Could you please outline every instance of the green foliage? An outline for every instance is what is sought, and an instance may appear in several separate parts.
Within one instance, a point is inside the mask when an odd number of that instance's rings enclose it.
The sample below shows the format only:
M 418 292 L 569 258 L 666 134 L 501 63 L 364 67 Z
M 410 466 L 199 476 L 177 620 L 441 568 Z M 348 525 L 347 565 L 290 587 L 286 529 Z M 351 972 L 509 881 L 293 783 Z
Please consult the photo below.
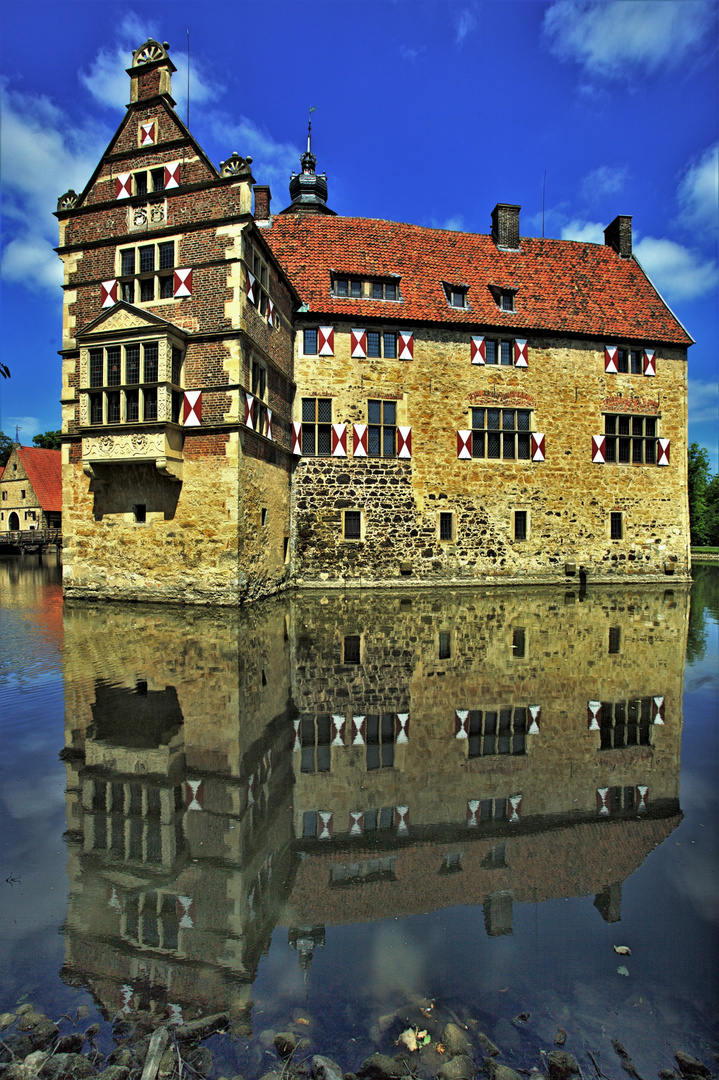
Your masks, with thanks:
M 34 436 L 32 441 L 35 446 L 42 448 L 59 450 L 61 447 L 61 430 L 55 431 L 48 431 Z
M 719 619 L 719 566 L 705 563 L 693 566 L 687 649 L 687 662 L 691 663 L 703 659 L 706 652 L 708 634 L 706 617 L 707 613 L 715 620 Z
M 13 447 L 13 440 L 0 431 L 0 466 L 4 467 L 9 457 Z
M 691 543 L 696 546 L 700 546 L 709 543 L 707 492 L 709 481 L 709 458 L 706 449 L 693 442 L 688 448 L 688 492 L 691 535 Z

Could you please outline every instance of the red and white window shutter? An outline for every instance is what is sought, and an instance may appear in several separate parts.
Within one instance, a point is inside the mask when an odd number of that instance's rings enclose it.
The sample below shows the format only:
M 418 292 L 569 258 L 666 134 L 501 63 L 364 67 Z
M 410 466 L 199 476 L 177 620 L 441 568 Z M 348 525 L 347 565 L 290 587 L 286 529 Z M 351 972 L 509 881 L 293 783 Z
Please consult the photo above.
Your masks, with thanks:
M 183 426 L 201 426 L 202 392 L 198 390 L 187 390 L 184 392 L 183 405 Z
M 327 840 L 331 839 L 333 831 L 333 813 L 328 811 L 317 811 L 318 820 L 317 837 L 320 840 Z
M 394 822 L 397 836 L 407 836 L 409 833 L 409 807 L 405 805 L 399 805 L 395 807 Z
M 409 729 L 409 713 L 396 713 L 395 738 L 395 744 L 401 744 L 408 743 Z
M 167 163 L 164 168 L 165 189 L 175 188 L 180 186 L 180 161 L 177 162 Z
M 271 409 L 267 408 L 266 412 L 267 422 L 266 433 L 266 437 L 270 440 L 272 440 L 272 413 Z
M 668 466 L 670 459 L 670 439 L 657 439 L 657 466 Z
M 601 701 L 589 700 L 587 708 L 588 730 L 600 730 Z
M 156 141 L 156 121 L 150 121 L 140 124 L 140 146 L 154 145 Z
M 528 730 L 528 734 L 535 734 L 539 733 L 541 714 L 541 706 L 535 705 L 530 705 L 528 708 L 530 719 Z
M 606 459 L 606 435 L 596 435 L 592 437 L 592 463 L 605 463 Z
M 334 356 L 334 327 L 330 326 L 320 326 L 318 329 L 318 355 L 323 356 Z
M 132 173 L 121 173 L 116 175 L 116 199 L 121 199 L 130 197 L 132 194 Z
M 455 739 L 465 740 L 468 739 L 469 733 L 469 710 L 455 710 Z
M 397 442 L 397 456 L 401 459 L 411 459 L 412 441 L 411 427 L 407 427 L 399 426 L 397 430 L 398 439 Z
M 368 433 L 366 424 L 355 424 L 353 427 L 353 457 L 366 457 L 368 453 Z
M 244 421 L 245 425 L 251 428 L 254 428 L 254 412 L 255 398 L 250 394 L 246 393 L 245 396 Z
M 115 304 L 118 300 L 118 284 L 117 280 L 109 280 L 101 283 L 102 308 L 106 308 Z
M 533 461 L 545 461 L 545 434 L 536 432 L 531 434 L 531 456 Z
M 345 741 L 345 734 L 347 725 L 345 715 L 341 714 L 332 714 L 332 724 L 334 732 L 334 736 L 332 740 L 332 745 L 337 746 L 343 746 Z
M 398 358 L 401 360 L 413 360 L 414 350 L 413 331 L 399 331 L 399 347 Z
M 351 356 L 354 358 L 366 358 L 366 329 L 351 329 Z
M 350 836 L 360 836 L 364 834 L 364 811 L 351 811 L 349 817 L 350 824 L 349 833 Z
M 190 297 L 192 294 L 192 269 L 176 269 L 173 274 L 173 296 L 176 298 Z
M 470 349 L 471 361 L 472 365 L 485 365 L 486 361 L 485 344 L 485 338 L 482 336 L 472 336 Z
M 528 367 L 528 344 L 526 339 L 515 339 L 514 346 L 514 361 L 515 367 Z
M 472 459 L 472 430 L 457 430 L 457 455 L 458 459 Z
M 664 725 L 664 710 L 665 700 L 664 696 L 654 696 L 652 704 L 652 723 L 656 725 Z
M 273 302 L 271 298 L 267 297 L 267 320 L 269 325 L 274 325 L 274 315 L 275 307 Z
M 522 794 L 509 796 L 509 824 L 518 824 L 521 819 L 521 814 Z
M 644 354 L 643 371 L 645 376 L 656 376 L 656 365 L 655 350 L 651 349 L 645 349 Z
M 292 452 L 294 456 L 302 456 L 302 426 L 300 422 L 292 422 Z
M 246 284 L 246 294 L 251 303 L 256 305 L 258 297 L 257 295 L 258 291 L 256 280 L 253 274 L 248 269 L 247 273 Z
M 618 350 L 616 346 L 605 346 L 605 373 L 618 373 L 617 360 L 617 352 Z
M 347 433 L 345 424 L 333 424 L 331 435 L 331 452 L 333 457 L 347 457 Z

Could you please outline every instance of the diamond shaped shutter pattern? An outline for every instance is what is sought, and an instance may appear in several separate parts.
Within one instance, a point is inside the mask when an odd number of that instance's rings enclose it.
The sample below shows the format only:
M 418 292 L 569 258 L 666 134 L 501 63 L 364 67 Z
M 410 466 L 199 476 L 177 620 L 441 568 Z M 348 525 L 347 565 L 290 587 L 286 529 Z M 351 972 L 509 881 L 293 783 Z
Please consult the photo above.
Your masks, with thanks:
M 524 368 L 528 367 L 528 353 L 527 340 L 523 339 L 516 339 L 514 343 L 514 358 L 515 366 Z
M 480 806 L 480 801 L 476 799 L 472 799 L 467 801 L 467 812 L 466 816 L 468 828 L 478 827 L 479 823 L 477 816 Z
M 458 459 L 472 459 L 472 430 L 457 430 L 457 455 Z
M 169 163 L 165 165 L 164 170 L 165 189 L 170 189 L 180 187 L 180 161 L 177 162 Z
M 528 734 L 536 734 L 539 732 L 541 715 L 541 706 L 535 706 L 529 706 L 530 723 L 528 729 Z
M 648 785 L 637 785 L 636 789 L 637 797 L 637 813 L 646 813 L 648 806 Z
M 483 336 L 472 336 L 470 348 L 471 363 L 475 365 L 485 365 L 485 340 Z
M 254 426 L 254 397 L 251 395 L 246 393 L 245 397 L 244 420 L 245 425 L 251 428 Z
M 664 725 L 664 708 L 665 700 L 663 696 L 655 697 L 653 698 L 652 719 L 652 723 L 656 725 Z
M 411 427 L 404 427 L 400 426 L 397 430 L 398 440 L 397 442 L 398 458 L 403 459 L 411 459 L 412 440 Z
M 204 782 L 201 780 L 187 780 L 185 784 L 185 798 L 187 810 L 202 810 L 204 803 Z
M 292 422 L 292 453 L 296 456 L 301 456 L 302 452 L 302 443 L 301 439 L 302 433 L 302 427 L 300 422 Z
M 334 356 L 334 327 L 330 326 L 320 326 L 318 329 L 318 355 L 323 356 Z
M 645 349 L 644 354 L 643 370 L 645 376 L 656 376 L 656 365 L 655 350 Z
M 397 836 L 407 836 L 409 833 L 409 807 L 405 805 L 395 807 L 394 822 Z
M 670 461 L 670 440 L 666 439 L 657 439 L 657 466 L 668 466 Z
M 605 463 L 606 459 L 606 437 L 603 435 L 592 436 L 592 463 Z
M 588 728 L 590 730 L 600 730 L 600 725 L 599 720 L 601 712 L 601 702 L 592 700 L 588 702 L 587 710 Z
M 274 325 L 274 318 L 275 306 L 272 300 L 268 296 L 267 301 L 267 320 L 269 325 Z
M 333 813 L 326 811 L 318 811 L 318 840 L 331 840 L 333 829 Z
M 116 175 L 116 199 L 121 199 L 129 197 L 132 195 L 132 173 L 122 173 Z
M 346 717 L 341 714 L 332 714 L 332 724 L 334 732 L 334 736 L 332 740 L 332 745 L 337 746 L 344 746 L 346 723 Z
M 413 336 L 413 332 L 409 331 L 399 331 L 399 347 L 398 358 L 401 360 L 413 360 L 414 351 Z
M 173 296 L 176 298 L 190 297 L 192 294 L 192 269 L 176 269 L 173 275 Z
M 366 358 L 366 330 L 362 329 L 351 329 L 351 356 L 354 358 Z
M 294 730 L 294 735 L 293 752 L 301 751 L 300 728 L 301 720 L 296 718 L 293 722 Z
M 605 373 L 618 373 L 617 360 L 617 346 L 605 346 Z
M 246 284 L 246 294 L 251 303 L 257 305 L 257 289 L 256 280 L 253 274 L 248 269 L 247 273 Z
M 360 836 L 364 834 L 364 811 L 351 811 L 349 817 L 350 823 L 349 836 Z
M 176 902 L 176 915 L 178 919 L 178 924 L 180 928 L 187 929 L 194 928 L 194 921 L 195 907 L 194 902 L 191 897 L 183 896 L 178 896 Z
M 464 740 L 468 739 L 468 718 L 469 714 L 468 710 L 455 710 L 455 736 L 457 739 Z
M 140 146 L 154 145 L 156 138 L 156 125 L 154 121 L 141 124 L 140 135 Z
M 115 279 L 101 283 L 102 308 L 106 308 L 111 306 L 117 302 L 118 298 L 118 283 Z
M 352 719 L 352 745 L 365 745 L 366 725 L 366 717 L 363 715 L 354 715 Z
M 522 794 L 509 796 L 509 824 L 516 824 L 520 823 L 521 813 Z
M 333 457 L 347 457 L 347 433 L 345 424 L 332 424 L 331 443 L 332 448 L 331 452 Z
M 353 457 L 366 457 L 368 453 L 368 436 L 366 424 L 357 424 L 353 426 Z
M 266 413 L 267 417 L 267 422 L 266 437 L 270 440 L 272 440 L 272 411 L 268 408 Z
M 201 426 L 202 391 L 196 390 L 188 390 L 184 392 L 183 403 L 183 426 Z
M 545 461 L 545 433 L 531 433 L 531 456 L 533 461 Z
M 608 816 L 610 812 L 609 803 L 609 787 L 604 787 L 596 790 L 597 808 L 599 815 L 604 816 Z
M 396 713 L 395 740 L 396 745 L 408 743 L 409 727 L 409 713 Z

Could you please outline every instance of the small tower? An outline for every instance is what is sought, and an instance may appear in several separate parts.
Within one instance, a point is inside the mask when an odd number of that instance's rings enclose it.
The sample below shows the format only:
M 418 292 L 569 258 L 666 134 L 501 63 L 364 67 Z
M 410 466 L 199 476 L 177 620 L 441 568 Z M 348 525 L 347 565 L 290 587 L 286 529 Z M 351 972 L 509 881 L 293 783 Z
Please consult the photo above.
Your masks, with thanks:
M 336 212 L 327 207 L 327 199 L 328 191 L 326 174 L 315 174 L 317 160 L 311 149 L 311 110 L 308 125 L 307 149 L 300 159 L 302 170 L 300 174 L 292 173 L 289 185 L 289 190 L 292 201 L 288 207 L 281 211 L 282 214 L 322 214 L 336 216 Z
M 127 71 L 131 78 L 131 103 L 161 95 L 167 98 L 173 107 L 175 103 L 171 95 L 171 75 L 177 70 L 168 54 L 169 46 L 167 42 L 161 43 L 149 38 L 145 43 L 133 52 L 132 65 Z

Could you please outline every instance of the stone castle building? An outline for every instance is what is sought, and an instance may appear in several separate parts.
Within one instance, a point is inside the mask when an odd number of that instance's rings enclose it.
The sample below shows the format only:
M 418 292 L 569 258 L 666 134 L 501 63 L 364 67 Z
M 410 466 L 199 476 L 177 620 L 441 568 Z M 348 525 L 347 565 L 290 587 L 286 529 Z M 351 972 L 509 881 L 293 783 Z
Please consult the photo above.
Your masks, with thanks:
M 269 187 L 255 184 L 250 161 L 234 153 L 216 169 L 173 109 L 169 47 L 150 40 L 133 54 L 128 112 L 84 190 L 59 199 L 60 255 L 65 267 L 63 341 L 63 453 L 65 590 L 70 596 L 234 604 L 292 585 L 319 586 L 558 582 L 578 574 L 592 581 L 688 579 L 690 563 L 686 478 L 688 334 L 648 280 L 632 253 L 631 217 L 619 216 L 605 229 L 605 245 L 523 237 L 518 205 L 497 204 L 488 236 L 335 215 L 309 145 L 290 184 L 291 204 L 274 216 Z
M 4 467 L 0 472 L 0 533 L 14 533 L 39 529 L 61 529 L 62 481 L 61 452 L 57 450 L 23 446 L 16 442 Z

